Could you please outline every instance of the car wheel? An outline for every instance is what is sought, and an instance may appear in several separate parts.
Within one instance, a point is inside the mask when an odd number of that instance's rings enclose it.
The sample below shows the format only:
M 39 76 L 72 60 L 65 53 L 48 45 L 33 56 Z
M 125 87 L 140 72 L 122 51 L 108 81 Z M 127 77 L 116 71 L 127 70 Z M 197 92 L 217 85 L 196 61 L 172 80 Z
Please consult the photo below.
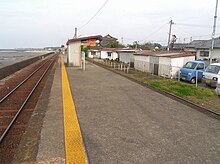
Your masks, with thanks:
M 190 81 L 190 83 L 195 84 L 196 83 L 196 79 L 194 78 L 193 77 Z

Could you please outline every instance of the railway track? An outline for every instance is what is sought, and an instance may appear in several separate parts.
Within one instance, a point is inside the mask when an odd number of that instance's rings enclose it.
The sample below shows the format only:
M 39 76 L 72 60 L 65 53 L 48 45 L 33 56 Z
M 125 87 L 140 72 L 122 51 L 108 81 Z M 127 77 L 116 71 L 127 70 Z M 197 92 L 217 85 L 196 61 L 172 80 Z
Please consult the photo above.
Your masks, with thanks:
M 4 86 L 0 88 L 0 94 L 1 92 L 0 101 L 0 163 L 9 163 L 12 159 L 20 140 L 22 135 L 24 132 L 38 99 L 43 88 L 43 84 L 41 84 L 46 82 L 46 77 L 49 73 L 49 71 L 52 67 L 54 63 L 57 58 L 57 55 L 53 55 L 40 62 L 21 72 L 11 79 L 8 80 Z

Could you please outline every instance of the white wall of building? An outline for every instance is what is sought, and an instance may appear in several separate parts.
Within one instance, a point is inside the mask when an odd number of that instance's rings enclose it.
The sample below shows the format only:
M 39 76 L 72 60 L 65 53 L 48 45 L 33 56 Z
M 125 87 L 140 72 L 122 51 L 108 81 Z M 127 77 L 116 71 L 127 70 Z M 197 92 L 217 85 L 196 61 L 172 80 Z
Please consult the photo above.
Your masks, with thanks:
M 70 43 L 69 42 L 68 49 L 67 62 L 69 66 L 80 66 L 81 64 L 81 41 L 76 42 Z
M 131 52 L 118 52 L 119 56 L 119 61 L 126 63 L 129 63 L 134 62 L 134 55 L 133 54 L 135 53 Z
M 91 58 L 101 58 L 101 52 L 97 50 L 95 51 L 88 51 L 88 57 Z
M 187 56 L 185 57 L 176 58 L 164 57 L 160 57 L 159 60 L 159 75 L 164 77 L 171 78 L 178 78 L 178 74 L 181 67 L 182 68 L 185 63 L 189 61 L 193 61 L 195 60 L 195 56 Z
M 208 60 L 210 57 L 211 51 L 209 50 L 197 50 L 196 55 L 197 56 L 197 60 L 204 60 L 204 59 Z M 220 49 L 215 49 L 213 50 L 212 59 L 220 59 Z M 204 51 L 209 52 L 209 56 L 207 57 L 201 56 L 201 52 Z
M 118 53 L 116 52 L 112 52 L 112 54 L 110 60 L 116 60 L 118 57 Z
M 108 55 L 107 51 L 101 51 L 101 59 L 108 59 Z
M 93 58 L 92 52 L 90 51 L 88 51 L 88 56 L 89 58 Z
M 134 55 L 134 68 L 137 70 L 145 72 L 150 72 L 150 56 L 144 56 Z
M 167 57 L 160 57 L 159 60 L 159 66 L 158 75 L 161 76 L 169 78 L 171 78 L 171 68 L 172 70 L 171 65 L 171 58 Z
M 220 49 L 214 49 L 212 59 L 216 59 L 214 58 L 219 59 L 220 59 Z
M 118 53 L 116 52 L 105 51 L 101 51 L 101 59 L 105 59 L 114 60 L 118 58 Z M 110 55 L 109 56 L 109 54 L 110 54 Z
M 179 70 L 181 69 L 186 62 L 195 60 L 195 56 L 182 57 L 178 58 L 174 58 L 157 56 L 142 56 L 134 55 L 134 68 L 137 70 L 150 73 L 155 73 L 157 72 L 159 76 L 161 76 L 169 78 L 177 78 Z M 159 72 L 155 71 L 156 67 L 156 64 L 158 68 L 158 63 L 159 65 L 158 71 Z
M 195 56 L 185 56 L 187 57 L 175 58 L 171 58 L 171 67 L 172 65 L 171 74 L 171 78 L 178 78 L 178 74 L 180 70 L 180 68 L 182 68 L 184 64 L 185 64 L 189 61 L 193 61 L 195 60 Z

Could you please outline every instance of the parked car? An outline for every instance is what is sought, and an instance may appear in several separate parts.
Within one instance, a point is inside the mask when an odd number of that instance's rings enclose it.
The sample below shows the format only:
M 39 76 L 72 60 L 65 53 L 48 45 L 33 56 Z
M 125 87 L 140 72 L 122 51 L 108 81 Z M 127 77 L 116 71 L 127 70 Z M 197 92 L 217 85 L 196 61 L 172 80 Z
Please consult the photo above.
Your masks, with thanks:
M 191 82 L 189 83 L 195 84 L 196 82 L 196 75 L 198 71 L 198 75 L 197 79 L 198 81 L 202 81 L 202 77 L 203 73 L 205 70 L 205 66 L 206 66 L 204 62 L 202 61 L 190 61 L 186 63 L 183 67 L 183 68 L 180 69 L 180 79 L 186 81 Z
M 220 80 L 220 63 L 214 63 L 208 66 L 203 74 L 203 82 L 207 83 L 205 84 L 211 87 L 216 88 L 218 80 L 219 78 Z
M 215 90 L 216 94 L 220 96 L 220 78 L 218 78 L 218 80 L 217 85 Z

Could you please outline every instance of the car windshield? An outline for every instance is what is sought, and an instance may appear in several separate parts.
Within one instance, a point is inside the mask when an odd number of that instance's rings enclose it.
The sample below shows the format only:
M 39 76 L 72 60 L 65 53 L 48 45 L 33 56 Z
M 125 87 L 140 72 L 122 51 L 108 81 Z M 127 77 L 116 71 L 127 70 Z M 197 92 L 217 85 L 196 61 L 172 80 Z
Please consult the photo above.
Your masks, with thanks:
M 192 62 L 188 62 L 182 67 L 185 68 L 190 69 L 194 69 L 196 67 L 197 63 Z
M 218 74 L 220 70 L 220 66 L 212 65 L 211 65 L 206 68 L 206 72 L 208 72 Z

